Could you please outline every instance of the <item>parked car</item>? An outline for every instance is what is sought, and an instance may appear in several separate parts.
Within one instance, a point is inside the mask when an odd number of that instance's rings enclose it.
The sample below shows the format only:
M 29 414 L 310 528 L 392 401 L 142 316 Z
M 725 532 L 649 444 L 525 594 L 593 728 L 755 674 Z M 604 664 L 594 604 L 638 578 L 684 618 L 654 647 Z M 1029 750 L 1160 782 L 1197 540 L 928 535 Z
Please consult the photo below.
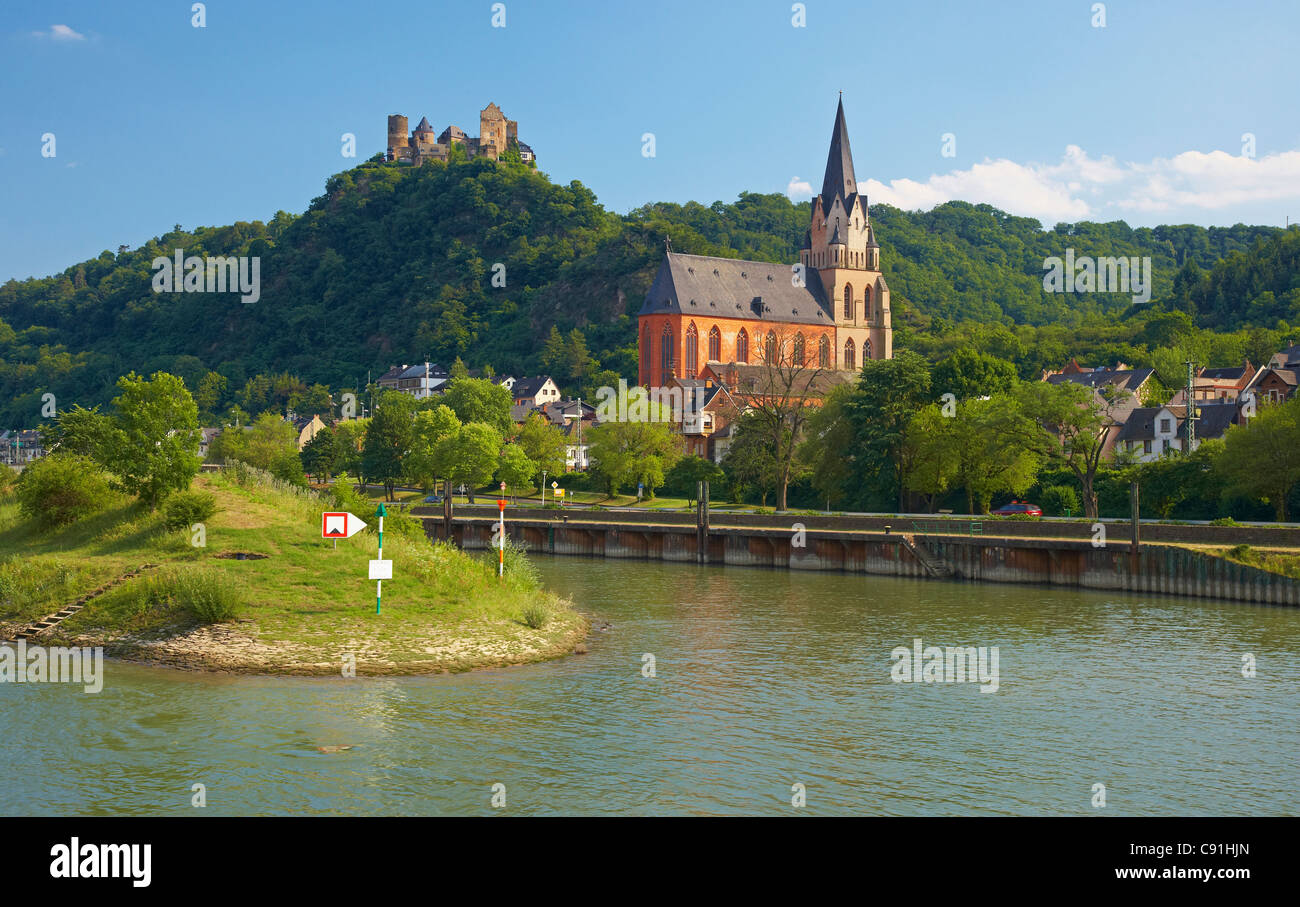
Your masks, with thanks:
M 427 504 L 438 504 L 443 502 L 442 495 L 434 493 L 427 496 L 422 501 Z
M 999 516 L 1023 515 L 1040 517 L 1043 515 L 1040 507 L 1036 505 L 1021 501 L 1012 501 L 992 511 L 990 515 Z

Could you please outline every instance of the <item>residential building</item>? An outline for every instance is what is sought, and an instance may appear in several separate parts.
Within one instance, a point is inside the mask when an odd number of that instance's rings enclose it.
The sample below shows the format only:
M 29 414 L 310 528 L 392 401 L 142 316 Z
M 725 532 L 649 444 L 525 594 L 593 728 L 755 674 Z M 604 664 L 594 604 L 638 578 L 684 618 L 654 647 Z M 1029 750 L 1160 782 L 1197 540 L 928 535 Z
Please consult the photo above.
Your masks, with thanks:
M 386 389 L 397 390 L 422 399 L 442 393 L 449 378 L 449 372 L 440 366 L 426 362 L 422 365 L 408 365 L 394 366 L 377 380 L 379 386 Z
M 538 377 L 516 379 L 511 386 L 512 399 L 515 405 L 529 405 L 535 408 L 559 401 L 561 396 L 558 387 L 550 377 L 540 376 Z

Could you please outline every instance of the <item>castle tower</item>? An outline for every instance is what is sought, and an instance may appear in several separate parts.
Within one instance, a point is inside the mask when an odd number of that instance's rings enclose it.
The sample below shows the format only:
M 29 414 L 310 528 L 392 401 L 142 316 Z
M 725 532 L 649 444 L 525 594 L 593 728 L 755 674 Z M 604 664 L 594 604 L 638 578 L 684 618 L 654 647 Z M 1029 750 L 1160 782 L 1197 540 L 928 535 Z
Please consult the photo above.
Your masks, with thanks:
M 821 193 L 812 200 L 812 221 L 799 257 L 802 265 L 817 272 L 833 311 L 837 337 L 835 361 L 837 368 L 860 368 L 864 359 L 892 358 L 892 332 L 888 288 L 880 269 L 879 250 L 869 218 L 867 199 L 859 194 L 841 99 L 837 109 Z
M 387 119 L 387 160 L 396 160 L 402 158 L 402 151 L 409 146 L 408 128 L 408 120 L 406 116 L 400 115 L 389 115 Z
M 505 153 L 507 146 L 507 121 L 503 113 L 495 103 L 490 102 L 480 113 L 479 154 L 488 155 L 494 159 Z

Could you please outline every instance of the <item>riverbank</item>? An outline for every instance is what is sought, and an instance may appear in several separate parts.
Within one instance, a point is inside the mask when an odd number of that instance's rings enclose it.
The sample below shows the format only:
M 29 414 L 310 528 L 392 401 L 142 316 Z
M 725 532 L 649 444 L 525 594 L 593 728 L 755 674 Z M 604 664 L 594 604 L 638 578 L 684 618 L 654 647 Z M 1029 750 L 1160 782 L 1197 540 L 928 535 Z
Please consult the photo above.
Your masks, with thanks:
M 1200 538 L 1212 533 L 1230 538 L 1242 533 L 1270 532 L 1267 538 L 1284 544 L 1265 555 L 1246 557 L 1256 550 L 1244 544 L 1228 552 L 1212 543 L 1168 541 L 1134 543 L 1103 533 L 1084 539 L 995 535 L 999 524 L 976 527 L 956 521 L 919 523 L 877 531 L 848 524 L 839 518 L 795 522 L 718 515 L 718 524 L 614 513 L 566 514 L 511 513 L 506 509 L 507 532 L 521 547 L 550 554 L 856 573 L 981 582 L 1038 584 L 1210 598 L 1300 607 L 1300 579 L 1288 574 L 1289 564 L 1286 529 L 1264 530 L 1205 526 L 1168 528 L 1188 530 Z M 464 508 L 453 515 L 451 525 L 417 507 L 430 538 L 451 537 L 461 549 L 487 548 L 496 518 Z M 1041 524 L 1006 523 L 1018 529 Z
M 390 518 L 384 535 L 384 558 L 393 561 L 393 579 L 384 581 L 382 614 L 375 614 L 375 582 L 367 578 L 367 562 L 377 556 L 377 537 L 369 530 L 335 544 L 320 538 L 320 513 L 335 508 L 321 498 L 257 476 L 208 475 L 197 477 L 194 487 L 214 495 L 219 510 L 198 531 L 165 529 L 160 513 L 147 513 L 126 500 L 96 516 L 51 533 L 38 534 L 22 521 L 12 500 L 0 503 L 0 551 L 15 555 L 0 562 L 0 639 L 8 638 L 88 594 L 109 587 L 85 602 L 81 610 L 28 638 L 29 645 L 102 646 L 109 657 L 181 669 L 246 674 L 363 676 L 443 673 L 544 661 L 582 650 L 589 626 L 571 603 L 542 589 L 526 560 L 518 560 L 505 580 L 497 578 L 495 564 L 444 545 L 430 545 L 421 532 Z M 203 619 L 192 598 L 208 596 L 234 602 L 233 613 L 218 620 Z M 369 512 L 355 514 L 373 526 L 378 522 Z

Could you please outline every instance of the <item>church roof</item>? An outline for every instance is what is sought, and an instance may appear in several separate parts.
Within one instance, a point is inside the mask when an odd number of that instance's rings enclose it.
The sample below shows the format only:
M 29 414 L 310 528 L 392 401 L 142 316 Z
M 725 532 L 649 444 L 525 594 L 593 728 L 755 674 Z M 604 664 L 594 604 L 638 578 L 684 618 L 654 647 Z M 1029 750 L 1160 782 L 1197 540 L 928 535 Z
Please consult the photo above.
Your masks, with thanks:
M 824 207 L 828 209 L 836 194 L 846 200 L 846 211 L 849 207 L 848 200 L 858 192 L 847 128 L 841 99 L 838 105 L 821 195 Z
M 820 280 L 811 273 L 805 287 L 792 286 L 792 265 L 667 252 L 639 314 L 678 314 L 701 317 L 751 319 L 781 323 L 834 324 Z

